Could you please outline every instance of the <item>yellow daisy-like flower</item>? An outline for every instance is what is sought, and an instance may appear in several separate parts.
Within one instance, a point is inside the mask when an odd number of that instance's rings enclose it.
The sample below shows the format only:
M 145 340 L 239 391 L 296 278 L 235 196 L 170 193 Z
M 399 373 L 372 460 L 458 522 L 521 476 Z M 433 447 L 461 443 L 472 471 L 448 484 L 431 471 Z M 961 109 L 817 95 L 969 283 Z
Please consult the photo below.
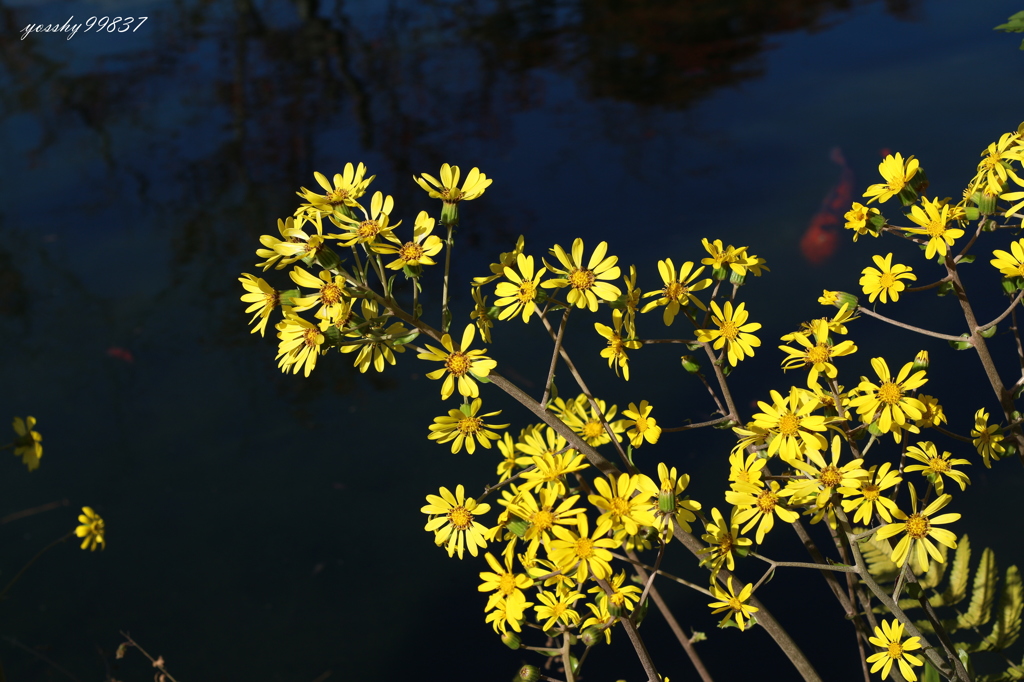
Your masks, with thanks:
M 82 507 L 82 514 L 78 516 L 78 520 L 81 525 L 76 527 L 75 534 L 77 537 L 82 538 L 81 549 L 93 551 L 100 545 L 105 549 L 105 524 L 102 518 L 89 507 Z
M 394 207 L 394 200 L 390 195 L 385 197 L 382 192 L 378 191 L 372 196 L 369 213 L 359 205 L 364 220 L 357 220 L 341 213 L 331 218 L 345 231 L 341 234 L 328 235 L 329 238 L 337 239 L 340 245 L 348 247 L 363 244 L 369 247 L 383 239 L 389 238 L 393 229 L 402 223 L 390 224 L 390 215 Z
M 880 518 L 886 522 L 892 522 L 891 512 L 898 510 L 895 501 L 881 495 L 883 491 L 894 486 L 903 479 L 897 471 L 890 471 L 891 463 L 885 462 L 880 466 L 871 468 L 866 479 L 862 481 L 858 487 L 841 487 L 837 490 L 844 498 L 841 503 L 843 510 L 848 513 L 855 510 L 854 522 L 870 525 L 873 513 L 877 513 Z
M 964 473 L 953 468 L 955 466 L 971 464 L 968 460 L 960 458 L 951 458 L 951 453 L 945 450 L 940 456 L 933 442 L 918 442 L 917 444 L 908 448 L 906 453 L 908 457 L 923 463 L 919 465 L 911 465 L 904 467 L 904 472 L 920 471 L 926 475 L 929 480 L 933 482 L 937 494 L 943 494 L 944 490 L 943 478 L 947 477 L 956 482 L 963 491 L 970 482 L 969 477 Z
M 288 313 L 285 317 L 277 326 L 280 341 L 278 354 L 279 366 L 284 373 L 290 368 L 296 375 L 300 369 L 304 369 L 304 376 L 308 377 L 315 367 L 318 357 L 323 351 L 322 347 L 325 341 L 325 337 L 319 327 L 292 313 Z
M 893 430 L 895 436 L 899 436 L 899 430 L 906 425 L 908 416 L 911 420 L 920 419 L 925 407 L 921 401 L 906 394 L 922 386 L 928 381 L 923 370 L 919 370 L 911 375 L 913 363 L 908 361 L 893 379 L 886 362 L 883 358 L 872 358 L 871 363 L 880 380 L 880 384 L 875 384 L 864 378 L 858 387 L 859 395 L 850 400 L 850 406 L 855 408 L 863 423 L 868 424 L 877 421 L 878 430 L 885 434 Z
M 893 550 L 891 559 L 899 568 L 914 555 L 914 564 L 924 570 L 928 568 L 928 554 L 939 563 L 944 563 L 945 559 L 929 538 L 931 538 L 953 550 L 957 547 L 956 535 L 950 531 L 935 526 L 954 522 L 962 518 L 960 513 L 948 513 L 930 518 L 934 514 L 946 506 L 953 498 L 947 494 L 940 495 L 918 514 L 918 499 L 914 485 L 908 484 L 911 494 L 912 512 L 909 516 L 897 507 L 891 514 L 901 522 L 895 522 L 881 527 L 874 536 L 879 540 L 885 540 L 901 533 L 905 533 Z
M 534 456 L 553 455 L 565 452 L 567 443 L 565 439 L 547 424 L 534 424 L 523 429 L 516 445 L 517 450 L 527 455 Z
M 394 366 L 396 362 L 395 352 L 405 353 L 405 344 L 419 333 L 406 328 L 401 322 L 394 322 L 384 328 L 388 321 L 394 319 L 387 315 L 378 317 L 376 304 L 365 299 L 362 304 L 363 316 L 368 324 L 357 331 L 346 333 L 339 350 L 344 353 L 358 352 L 353 364 L 363 374 L 372 366 L 378 372 L 383 372 L 386 363 Z M 326 321 L 321 321 L 321 329 L 327 329 Z M 355 339 L 358 343 L 345 343 L 346 339 Z
M 594 481 L 594 487 L 598 494 L 588 495 L 588 501 L 603 512 L 598 519 L 599 527 L 603 525 L 616 530 L 622 526 L 628 535 L 636 535 L 642 527 L 655 526 L 656 520 L 648 503 L 652 496 L 650 489 L 653 485 L 645 486 L 641 485 L 641 479 L 647 476 L 622 473 L 617 479 L 610 479 L 611 485 L 605 479 L 599 478 Z
M 478 287 L 496 280 L 503 276 L 505 267 L 512 267 L 517 263 L 518 255 L 523 253 L 525 244 L 524 237 L 520 235 L 514 248 L 511 252 L 501 253 L 499 257 L 499 262 L 490 264 L 489 268 L 492 274 L 488 276 L 478 277 L 474 277 L 472 283 L 473 287 Z
M 817 300 L 820 305 L 839 305 L 839 292 L 835 291 L 823 290 L 823 294 Z
M 541 278 L 548 270 L 542 266 L 535 274 L 533 256 L 526 256 L 521 253 L 516 256 L 516 262 L 519 272 L 511 267 L 505 267 L 503 271 L 505 276 L 509 281 L 505 282 L 500 282 L 496 285 L 495 294 L 499 297 L 495 302 L 496 306 L 503 308 L 498 315 L 498 320 L 506 320 L 521 314 L 524 323 L 528 323 L 530 317 L 536 310 L 536 301 Z
M 729 479 L 731 489 L 736 490 L 735 484 L 749 484 L 757 486 L 761 485 L 762 470 L 767 464 L 767 457 L 762 457 L 759 452 L 755 452 L 747 454 L 743 448 L 739 448 L 732 451 L 729 458 L 730 470 Z
M 776 514 L 784 523 L 792 523 L 799 518 L 799 514 L 780 505 L 779 483 L 772 480 L 767 488 L 760 480 L 757 485 L 738 482 L 734 484 L 734 489 L 726 492 L 726 501 L 739 508 L 734 517 L 736 524 L 746 524 L 741 530 L 745 533 L 757 524 L 755 539 L 758 545 L 762 544 L 765 534 L 773 528 Z
M 943 409 L 935 397 L 922 394 L 917 396 L 925 407 L 924 411 L 921 418 L 915 421 L 916 426 L 924 428 L 936 427 L 948 421 Z
M 243 272 L 239 281 L 248 293 L 242 295 L 241 300 L 251 304 L 245 311 L 247 313 L 254 312 L 250 325 L 259 318 L 259 322 L 252 328 L 251 333 L 260 332 L 261 336 L 265 336 L 265 332 L 269 317 L 274 308 L 280 305 L 280 293 L 261 278 Z
M 833 380 L 837 375 L 837 369 L 832 363 L 833 358 L 855 353 L 858 347 L 849 339 L 833 345 L 830 338 L 829 321 L 824 318 L 811 322 L 813 344 L 809 335 L 799 334 L 790 335 L 791 339 L 797 342 L 800 348 L 782 345 L 778 347 L 789 356 L 781 362 L 784 370 L 802 367 L 809 367 L 808 386 L 813 387 L 818 385 L 819 374 L 823 374 Z M 847 310 L 845 302 L 841 311 Z
M 606 358 L 610 368 L 614 368 L 617 376 L 621 367 L 623 379 L 629 381 L 629 370 L 628 357 L 626 353 L 627 349 L 633 350 L 641 348 L 643 344 L 638 340 L 623 339 L 622 333 L 622 315 L 613 315 L 613 321 L 614 329 L 600 323 L 595 323 L 595 329 L 599 335 L 607 340 L 607 347 L 600 352 L 601 357 Z
M 636 338 L 635 320 L 642 294 L 641 288 L 636 287 L 637 273 L 635 266 L 631 265 L 629 269 L 629 274 L 624 277 L 625 291 L 623 295 L 622 308 L 613 310 L 613 315 L 621 315 L 623 318 L 623 325 L 626 330 L 628 338 Z
M 868 295 L 870 302 L 874 302 L 876 298 L 880 298 L 882 303 L 887 303 L 889 298 L 897 302 L 900 293 L 907 287 L 901 280 L 916 281 L 917 277 L 913 273 L 911 267 L 900 264 L 893 265 L 891 262 L 893 253 L 889 254 L 883 258 L 876 254 L 872 258 L 879 269 L 869 266 L 862 271 L 862 276 L 859 281 L 864 293 Z
M 291 216 L 284 220 L 278 219 L 277 224 L 281 239 L 270 235 L 263 235 L 258 239 L 265 248 L 256 250 L 256 255 L 266 260 L 255 265 L 261 268 L 265 271 L 274 265 L 276 269 L 281 269 L 303 257 L 310 237 L 300 228 L 306 219 L 301 217 L 297 220 Z M 319 241 L 316 245 L 322 245 L 322 237 L 318 234 Z M 318 230 L 322 230 L 322 225 L 318 224 Z
M 577 399 L 567 404 L 567 408 L 561 416 L 562 421 L 583 438 L 588 445 L 595 447 L 611 442 L 612 438 L 605 426 L 606 422 L 617 440 L 621 440 L 620 436 L 625 430 L 625 422 L 621 420 L 612 421 L 617 411 L 616 405 L 606 408 L 605 400 L 595 399 L 597 410 L 590 402 L 586 395 L 582 394 Z
M 385 254 L 394 254 L 398 257 L 385 266 L 390 269 L 400 270 L 406 267 L 414 268 L 419 266 L 436 264 L 432 257 L 438 254 L 442 249 L 444 245 L 441 239 L 432 233 L 435 226 L 435 219 L 430 217 L 426 211 L 420 211 L 415 220 L 412 240 L 402 244 L 390 231 L 385 233 L 385 238 L 389 241 L 373 245 L 373 250 L 378 253 Z
M 721 280 L 725 279 L 728 275 L 727 267 L 736 275 L 742 277 L 746 275 L 748 271 L 752 272 L 759 277 L 762 269 L 769 270 L 764 266 L 765 260 L 756 256 L 746 254 L 746 246 L 736 248 L 731 245 L 724 247 L 722 241 L 717 239 L 712 242 L 702 237 L 702 244 L 711 257 L 702 259 L 701 263 L 712 267 L 715 278 Z
M 493 180 L 488 178 L 475 167 L 469 171 L 461 188 L 458 186 L 461 172 L 459 166 L 454 166 L 444 163 L 440 169 L 440 180 L 426 173 L 419 177 L 413 176 L 414 181 L 427 192 L 431 198 L 440 199 L 445 203 L 452 204 L 477 198 L 492 184 Z
M 844 216 L 846 222 L 844 228 L 854 230 L 853 240 L 856 242 L 860 236 L 869 235 L 877 238 L 879 235 L 879 230 L 870 222 L 874 217 L 880 214 L 878 209 L 871 207 L 867 207 L 859 203 L 854 202 L 850 211 L 846 212 Z
M 657 443 L 662 430 L 657 424 L 655 419 L 649 416 L 653 408 L 646 400 L 642 400 L 639 407 L 634 403 L 630 403 L 628 409 L 623 411 L 623 417 L 627 417 L 626 424 L 627 428 L 626 435 L 630 440 L 632 447 L 637 448 L 645 441 L 652 444 Z
M 547 454 L 532 457 L 534 469 L 523 473 L 521 477 L 524 482 L 521 487 L 522 490 L 530 490 L 539 486 L 554 490 L 560 495 L 564 495 L 566 491 L 564 477 L 569 473 L 577 472 L 590 466 L 583 455 L 573 450 L 564 453 L 551 455 Z
M 703 310 L 707 309 L 704 303 L 692 294 L 707 288 L 711 285 L 712 280 L 708 278 L 693 282 L 704 271 L 703 266 L 693 270 L 694 264 L 688 261 L 682 264 L 677 275 L 672 259 L 666 259 L 658 261 L 658 270 L 665 285 L 660 289 L 643 294 L 644 298 L 658 296 L 657 300 L 647 303 L 641 310 L 642 314 L 660 306 L 666 307 L 663 313 L 663 321 L 666 326 L 670 326 L 678 312 L 691 303 Z
M 327 193 L 321 195 L 302 187 L 297 194 L 309 203 L 297 209 L 297 215 L 311 207 L 324 214 L 332 214 L 338 208 L 344 206 L 354 207 L 358 205 L 357 201 L 366 191 L 369 184 L 376 176 L 365 178 L 366 168 L 362 162 L 355 168 L 352 163 L 346 163 L 343 174 L 334 174 L 333 179 L 333 186 L 322 173 L 314 172 L 314 176 L 317 182 Z
M 1024 161 L 1024 146 L 1020 146 L 1020 137 L 1018 133 L 1004 133 L 997 142 L 992 143 L 980 154 L 984 157 L 978 166 L 978 180 L 984 182 L 984 190 L 990 194 L 1000 194 L 1007 182 L 1008 178 L 1012 178 L 1019 184 L 1024 185 L 1024 181 L 1019 178 L 1010 166 L 1010 161 Z
M 868 639 L 870 643 L 885 650 L 867 657 L 866 661 L 873 664 L 870 670 L 871 674 L 882 670 L 882 679 L 887 679 L 894 662 L 898 662 L 900 671 L 907 682 L 914 682 L 918 679 L 912 667 L 924 665 L 924 661 L 919 657 L 905 652 L 921 649 L 918 637 L 911 637 L 903 641 L 904 624 L 895 619 L 891 621 L 883 620 L 881 626 L 874 628 L 875 636 Z
M 603 633 L 606 644 L 611 644 L 611 637 L 612 625 L 619 620 L 609 612 L 607 600 L 599 602 L 589 602 L 584 605 L 591 611 L 592 615 L 581 622 L 579 629 L 583 635 L 581 638 L 585 643 L 589 644 L 587 631 L 594 626 L 599 634 Z
M 319 304 L 319 309 L 313 314 L 316 318 L 323 319 L 333 322 L 338 319 L 347 316 L 351 310 L 351 298 L 345 288 L 345 278 L 340 275 L 335 275 L 324 269 L 317 278 L 302 268 L 297 266 L 289 273 L 291 278 L 298 286 L 316 290 L 314 295 L 302 297 L 296 297 L 292 299 L 293 306 L 292 311 L 296 313 L 305 311 L 313 308 Z
M 752 545 L 752 540 L 741 535 L 736 515 L 735 507 L 731 515 L 731 519 L 728 523 L 716 507 L 711 509 L 712 522 L 706 524 L 705 533 L 701 538 L 710 546 L 699 551 L 703 556 L 699 564 L 709 566 L 712 573 L 712 577 L 716 576 L 723 565 L 730 571 L 735 570 L 735 554 L 740 553 L 745 554 Z
M 638 585 L 629 585 L 622 587 L 626 577 L 626 572 L 622 571 L 607 580 L 612 592 L 605 592 L 604 588 L 600 585 L 592 587 L 588 592 L 595 594 L 594 600 L 600 606 L 604 605 L 604 609 L 613 617 L 619 617 L 632 612 L 643 591 Z
M 542 544 L 547 548 L 552 537 L 552 529 L 557 525 L 569 525 L 574 527 L 577 523 L 576 516 L 585 512 L 584 508 L 574 508 L 574 504 L 579 500 L 580 495 L 572 495 L 558 503 L 559 492 L 551 488 L 541 488 L 536 498 L 529 489 L 522 488 L 518 499 L 509 505 L 509 511 L 529 524 L 521 537 L 528 544 L 525 555 L 529 557 L 535 557 L 538 547 Z
M 14 442 L 14 455 L 22 457 L 22 461 L 30 472 L 38 468 L 43 451 L 41 443 L 42 438 L 41 434 L 33 429 L 37 421 L 34 417 L 29 416 L 23 420 L 21 417 L 13 417 L 13 428 L 17 436 Z
M 621 294 L 621 289 L 607 281 L 617 279 L 621 273 L 616 256 L 606 256 L 607 243 L 602 241 L 598 245 L 584 268 L 584 244 L 582 239 L 576 238 L 573 243 L 570 255 L 557 243 L 550 251 L 557 258 L 563 268 L 557 268 L 543 261 L 550 272 L 562 276 L 544 282 L 540 285 L 545 288 L 560 288 L 569 287 L 567 302 L 580 308 L 588 308 L 592 313 L 598 310 L 598 298 L 611 302 L 616 300 Z
M 869 186 L 863 195 L 865 197 L 871 197 L 869 204 L 877 200 L 883 203 L 903 190 L 920 168 L 918 160 L 911 156 L 905 161 L 899 152 L 895 156 L 887 155 L 879 165 L 879 171 L 886 182 Z
M 734 309 L 731 301 L 726 301 L 723 309 L 718 306 L 717 302 L 711 301 L 712 321 L 719 329 L 697 329 L 697 340 L 703 343 L 713 342 L 713 349 L 719 350 L 726 346 L 726 355 L 731 366 L 735 366 L 740 361 L 754 354 L 753 348 L 761 346 L 760 340 L 751 333 L 761 328 L 761 323 L 746 323 L 749 313 L 744 309 L 745 303 L 741 303 Z
M 521 625 L 524 618 L 526 608 L 535 603 L 526 601 L 525 595 L 520 592 L 512 595 L 507 598 L 501 597 L 494 603 L 484 622 L 491 622 L 495 632 L 503 635 L 507 633 L 507 627 L 511 626 L 515 632 L 522 632 Z
M 518 594 L 525 602 L 525 595 L 522 591 L 532 586 L 534 581 L 527 575 L 514 572 L 512 566 L 513 558 L 512 554 L 505 554 L 504 567 L 490 552 L 486 552 L 485 557 L 493 572 L 482 572 L 478 575 L 483 582 L 478 587 L 479 592 L 493 592 L 488 599 L 485 611 L 490 611 L 499 599 L 508 598 Z
M 497 425 L 484 423 L 485 418 L 500 414 L 501 410 L 477 416 L 482 403 L 481 399 L 476 398 L 469 404 L 449 411 L 447 416 L 436 417 L 433 424 L 429 427 L 430 433 L 428 439 L 443 443 L 452 442 L 451 450 L 453 454 L 460 452 L 464 444 L 469 454 L 474 454 L 476 442 L 486 449 L 491 449 L 491 440 L 500 440 L 501 436 L 489 429 L 506 429 L 509 424 Z
M 575 626 L 580 620 L 579 613 L 572 608 L 573 603 L 578 600 L 584 598 L 584 595 L 578 592 L 541 592 L 537 594 L 541 603 L 534 607 L 539 622 L 547 618 L 541 629 L 549 630 L 559 623 L 569 627 Z
M 497 473 L 500 477 L 498 482 L 502 482 L 511 477 L 516 469 L 524 467 L 532 463 L 529 457 L 518 456 L 516 446 L 510 434 L 506 432 L 497 442 L 497 448 L 502 454 L 504 458 L 497 468 Z
M 991 461 L 997 461 L 1006 453 L 1007 447 L 1001 443 L 1004 439 L 1001 428 L 997 425 L 988 425 L 989 413 L 983 408 L 975 412 L 975 425 L 971 432 L 973 444 L 982 458 L 986 468 L 991 468 Z
M 1003 250 L 996 250 L 992 252 L 995 258 L 990 261 L 991 265 L 1000 271 L 1006 278 L 1015 277 L 1024 277 L 1024 238 L 1011 243 L 1009 253 Z
M 753 424 L 757 427 L 766 429 L 769 433 L 767 457 L 777 454 L 784 460 L 791 463 L 801 459 L 804 453 L 816 452 L 827 447 L 827 441 L 820 433 L 827 430 L 827 421 L 824 416 L 810 414 L 818 407 L 818 403 L 805 391 L 792 387 L 787 399 L 773 389 L 770 393 L 773 401 L 772 405 L 760 400 L 758 405 L 762 412 L 753 415 Z
M 596 579 L 607 579 L 611 574 L 610 562 L 613 556 L 609 550 L 619 547 L 620 542 L 612 538 L 604 537 L 609 527 L 605 525 L 598 525 L 592 537 L 589 532 L 589 523 L 585 514 L 578 514 L 577 519 L 577 533 L 558 524 L 552 528 L 555 538 L 551 543 L 548 556 L 565 573 L 572 576 L 575 568 L 575 580 L 579 583 L 584 582 L 590 574 Z
M 492 343 L 491 330 L 493 326 L 493 320 L 490 307 L 487 302 L 487 296 L 482 294 L 482 288 L 477 286 L 472 286 L 471 292 L 474 303 L 474 310 L 470 313 L 470 317 L 480 333 L 482 338 L 485 343 Z
M 454 345 L 450 334 L 443 334 L 441 341 L 444 350 L 425 344 L 428 351 L 419 353 L 417 357 L 425 360 L 442 361 L 445 367 L 425 374 L 429 378 L 435 380 L 447 375 L 441 389 L 442 400 L 447 400 L 453 393 L 457 387 L 460 395 L 475 399 L 479 394 L 477 384 L 472 377 L 486 377 L 497 364 L 494 360 L 484 355 L 487 349 L 469 350 L 475 335 L 475 326 L 469 323 L 465 328 L 459 346 Z
M 840 467 L 838 463 L 840 455 L 842 439 L 837 435 L 832 438 L 831 451 L 831 462 L 827 462 L 817 450 L 807 452 L 808 462 L 794 461 L 790 463 L 809 477 L 790 480 L 781 495 L 799 498 L 814 496 L 815 507 L 823 508 L 830 502 L 832 493 L 841 487 L 846 490 L 859 488 L 863 479 L 869 475 L 861 466 L 863 459 L 855 459 Z
M 916 205 L 912 206 L 909 218 L 922 227 L 918 228 L 903 228 L 906 233 L 925 235 L 929 238 L 925 254 L 928 259 L 933 258 L 936 253 L 945 256 L 956 239 L 964 235 L 964 230 L 957 228 L 948 227 L 950 219 L 950 206 L 940 200 L 930 200 L 925 197 L 922 201 L 923 208 Z
M 734 620 L 741 631 L 746 628 L 753 614 L 760 609 L 746 603 L 752 594 L 753 586 L 750 582 L 744 586 L 737 596 L 732 583 L 732 575 L 727 578 L 727 590 L 721 588 L 717 583 L 713 583 L 710 589 L 715 598 L 721 600 L 707 604 L 713 609 L 712 614 L 726 613 L 718 627 L 723 627 L 728 621 Z
M 435 533 L 435 545 L 446 547 L 449 557 L 456 553 L 461 561 L 467 548 L 472 556 L 477 556 L 479 549 L 486 548 L 486 528 L 474 519 L 490 510 L 490 505 L 485 503 L 479 504 L 472 498 L 464 498 L 464 485 L 458 484 L 454 495 L 445 487 L 439 488 L 440 495 L 426 495 L 428 504 L 421 508 L 421 512 L 431 516 L 423 530 Z

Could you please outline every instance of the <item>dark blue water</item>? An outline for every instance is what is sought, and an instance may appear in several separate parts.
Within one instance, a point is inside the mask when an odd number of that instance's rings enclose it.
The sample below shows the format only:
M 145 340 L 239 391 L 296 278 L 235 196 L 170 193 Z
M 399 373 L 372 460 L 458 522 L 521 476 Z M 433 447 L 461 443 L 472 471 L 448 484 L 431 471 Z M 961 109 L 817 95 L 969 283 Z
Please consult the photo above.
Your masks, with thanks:
M 820 310 L 815 300 L 824 287 L 852 289 L 873 252 L 914 254 L 891 242 L 845 242 L 825 267 L 807 264 L 797 245 L 839 173 L 828 152 L 842 148 L 862 188 L 875 181 L 882 147 L 919 157 L 939 195 L 958 196 L 984 147 L 1024 119 L 1024 58 L 1016 38 L 990 30 L 1021 7 L 994 0 L 968 12 L 954 1 L 837 3 L 808 0 L 773 9 L 754 3 L 647 2 L 295 3 L 6 2 L 0 8 L 0 326 L 2 415 L 35 415 L 45 439 L 42 467 L 30 475 L 11 457 L 2 514 L 66 498 L 72 506 L 2 526 L 1 582 L 34 553 L 72 527 L 78 506 L 91 505 L 108 521 L 108 550 L 88 555 L 68 542 L 41 559 L 0 608 L 0 631 L 80 678 L 146 679 L 148 665 L 136 654 L 114 662 L 119 630 L 128 630 L 182 681 L 358 679 L 507 679 L 524 658 L 502 647 L 483 620 L 484 597 L 475 590 L 484 562 L 449 560 L 422 530 L 424 495 L 462 482 L 475 495 L 493 475 L 496 454 L 455 455 L 423 438 L 433 418 L 447 409 L 410 352 L 382 375 L 358 375 L 349 356 L 325 356 L 309 380 L 277 372 L 274 341 L 248 334 L 237 276 L 254 270 L 256 241 L 294 208 L 296 189 L 362 160 L 407 221 L 432 205 L 409 177 L 448 162 L 481 169 L 496 181 L 482 198 L 465 206 L 454 266 L 455 282 L 479 274 L 522 233 L 536 256 L 579 235 L 638 267 L 643 288 L 654 288 L 657 259 L 699 260 L 701 237 L 748 245 L 773 271 L 742 292 L 765 345 L 732 381 L 744 413 L 784 382 L 773 340 Z M 574 356 L 595 392 L 620 406 L 648 398 L 664 426 L 710 417 L 705 389 L 677 371 L 678 352 L 654 346 L 634 356 L 632 382 L 617 380 L 597 355 L 603 344 L 582 316 L 570 323 Z M 763 599 L 800 640 L 827 680 L 859 679 L 853 633 L 817 578 L 783 573 L 764 590 Z M 867 321 L 854 328 L 862 352 L 848 363 L 848 386 L 883 352 L 897 366 L 923 346 L 933 351 L 932 395 L 945 396 L 952 430 L 966 432 L 976 407 L 996 407 L 974 359 Z M 973 466 L 974 485 L 957 498 L 974 546 L 993 545 L 1002 566 L 1022 560 L 1011 500 L 1023 480 L 1016 462 L 989 472 Z M 720 681 L 789 668 L 763 632 L 717 631 L 702 597 L 663 587 L 684 622 L 710 634 L 699 650 Z M 699 432 L 668 437 L 639 456 L 688 469 L 704 505 L 722 504 L 728 434 Z M 549 353 L 537 324 L 502 328 L 490 348 L 506 374 L 539 395 Z M 105 14 L 150 17 L 135 33 L 19 36 L 23 26 Z M 921 297 L 886 309 L 926 326 L 957 333 L 952 300 Z M 689 680 L 689 666 L 657 615 L 643 627 L 662 673 Z M 640 678 L 641 670 L 619 633 L 616 647 L 594 651 L 592 679 Z M 0 657 L 10 680 L 68 679 L 5 638 Z M 519 428 L 528 416 L 491 388 L 484 398 Z M 1002 234 L 983 245 L 969 287 L 995 286 L 984 260 Z M 790 533 L 775 531 L 765 552 L 800 557 Z M 453 299 L 457 320 L 473 305 L 466 287 Z M 998 514 L 999 523 L 969 523 L 972 509 Z M 681 555 L 671 568 L 704 581 Z M 657 313 L 642 321 L 651 335 L 663 334 Z M 111 347 L 130 351 L 133 362 L 109 355 Z

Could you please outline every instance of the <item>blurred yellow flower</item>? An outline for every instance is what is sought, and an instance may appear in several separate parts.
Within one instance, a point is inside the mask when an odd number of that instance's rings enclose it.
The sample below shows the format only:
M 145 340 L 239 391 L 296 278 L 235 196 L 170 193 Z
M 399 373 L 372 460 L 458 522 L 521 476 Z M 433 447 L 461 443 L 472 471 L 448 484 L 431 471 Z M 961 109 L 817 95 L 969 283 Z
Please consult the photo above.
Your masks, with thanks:
M 32 415 L 24 419 L 17 417 L 13 417 L 13 428 L 17 436 L 13 444 L 15 456 L 20 456 L 22 461 L 30 472 L 38 468 L 43 451 L 41 443 L 42 438 L 41 434 L 33 429 L 37 421 Z
M 105 525 L 103 519 L 95 513 L 93 509 L 89 507 L 82 507 L 82 514 L 77 518 L 80 524 L 75 531 L 76 536 L 83 539 L 80 546 L 82 550 L 87 549 L 94 551 L 99 544 L 105 548 Z

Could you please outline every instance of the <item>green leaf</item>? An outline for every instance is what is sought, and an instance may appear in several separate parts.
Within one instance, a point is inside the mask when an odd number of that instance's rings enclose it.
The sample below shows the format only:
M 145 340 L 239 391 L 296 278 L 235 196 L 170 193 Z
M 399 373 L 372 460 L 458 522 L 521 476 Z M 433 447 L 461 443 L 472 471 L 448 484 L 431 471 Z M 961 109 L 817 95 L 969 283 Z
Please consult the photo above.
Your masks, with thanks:
M 419 336 L 420 332 L 417 330 L 413 330 L 409 333 L 392 339 L 392 345 L 397 346 L 401 346 L 409 343 Z
M 957 350 L 965 350 L 969 349 L 973 347 L 972 343 L 968 340 L 963 341 L 949 341 L 950 346 Z M 961 338 L 969 339 L 969 335 L 965 333 L 966 334 L 961 334 Z
M 970 604 L 966 613 L 958 616 L 957 623 L 962 628 L 971 628 L 986 624 L 990 619 L 998 580 L 997 569 L 993 551 L 989 548 L 985 548 L 982 553 L 981 559 L 975 573 Z
M 926 659 L 925 664 L 924 672 L 920 678 L 919 678 L 921 682 L 941 682 L 941 679 L 937 670 Z
M 941 597 L 941 603 L 932 606 L 944 605 L 949 606 L 954 605 L 965 599 L 969 574 L 969 565 L 971 554 L 971 549 L 968 535 L 964 534 L 957 542 L 957 547 L 949 577 L 949 584 Z
M 937 290 L 937 295 L 941 297 L 953 293 L 954 289 L 953 283 L 949 281 L 945 281 L 939 286 Z
M 978 332 L 983 338 L 991 338 L 996 333 L 997 329 L 997 325 L 992 325 L 992 326 Z
M 993 651 L 1005 649 L 1012 645 L 1020 635 L 1021 623 L 1021 612 L 1024 605 L 1024 587 L 1022 583 L 1020 574 L 1016 566 L 1010 566 L 1007 570 L 1004 585 L 996 611 L 996 619 L 991 632 L 979 645 L 978 650 L 989 650 Z
M 890 583 L 894 582 L 898 573 L 898 568 L 891 560 L 892 549 L 888 542 L 877 540 L 875 534 L 859 542 L 860 550 L 871 574 L 880 583 Z M 855 533 L 863 532 L 864 529 L 854 529 Z
M 1008 20 L 1007 23 L 996 26 L 993 30 L 1017 33 L 1024 32 L 1024 11 L 1013 14 Z
M 976 259 L 976 255 L 972 254 L 965 254 L 957 260 L 957 264 L 969 263 L 973 263 Z

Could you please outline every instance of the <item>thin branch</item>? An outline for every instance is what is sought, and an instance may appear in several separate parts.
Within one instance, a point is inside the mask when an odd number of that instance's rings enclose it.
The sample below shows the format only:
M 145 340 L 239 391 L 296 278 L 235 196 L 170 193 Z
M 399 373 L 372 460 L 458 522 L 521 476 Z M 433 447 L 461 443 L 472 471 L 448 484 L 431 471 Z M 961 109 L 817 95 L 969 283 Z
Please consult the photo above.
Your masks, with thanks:
M 965 337 L 943 334 L 910 325 L 884 316 L 862 306 L 858 306 L 858 311 L 898 327 L 919 333 L 925 335 L 950 341 L 966 342 L 973 345 L 972 341 L 969 337 Z
M 673 427 L 663 428 L 661 432 L 678 432 L 711 426 L 729 421 L 730 417 L 726 416 L 715 419 L 694 424 L 690 424 L 678 427 Z
M 1002 314 L 986 325 L 979 326 L 978 331 L 981 332 L 986 330 L 996 325 L 1008 316 L 1013 311 L 1024 295 L 1024 289 L 1022 289 L 1013 300 L 1009 306 Z
M 13 513 L 0 518 L 0 525 L 5 524 L 23 518 L 54 509 L 69 505 L 69 501 L 64 499 Z
M 561 321 L 557 335 L 554 342 L 554 348 L 551 360 L 543 394 L 540 404 L 543 408 L 547 406 L 548 401 L 561 346 L 564 333 L 571 308 L 566 308 Z
M 32 648 L 24 644 L 12 637 L 6 636 L 2 636 L 1 638 L 8 643 L 28 653 L 75 682 L 81 681 L 71 673 L 53 661 Z
M 13 586 L 32 565 L 44 554 L 49 550 L 59 544 L 64 542 L 72 537 L 76 533 L 72 531 L 62 537 L 52 542 L 42 549 L 26 563 L 5 587 L 0 592 L 0 601 L 4 597 Z
M 776 561 L 763 556 L 754 552 L 750 552 L 749 554 L 770 564 L 772 570 L 777 567 L 784 567 L 805 568 L 850 573 L 857 573 L 856 566 L 836 564 L 807 562 L 790 562 Z

